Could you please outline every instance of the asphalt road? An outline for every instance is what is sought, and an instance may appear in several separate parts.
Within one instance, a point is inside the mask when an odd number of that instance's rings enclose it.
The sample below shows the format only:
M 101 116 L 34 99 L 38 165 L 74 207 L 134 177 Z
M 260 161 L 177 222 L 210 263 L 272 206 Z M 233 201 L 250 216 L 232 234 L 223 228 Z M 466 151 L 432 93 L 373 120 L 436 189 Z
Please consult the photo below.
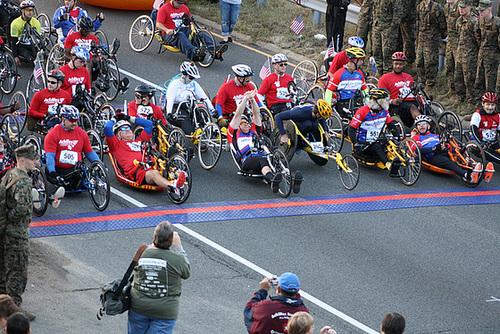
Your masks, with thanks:
M 500 178 L 496 175 L 490 184 L 482 184 L 472 196 L 461 201 L 445 194 L 448 190 L 465 188 L 458 177 L 433 174 L 425 170 L 414 187 L 406 187 L 397 179 L 390 179 L 383 170 L 362 167 L 358 187 L 350 192 L 342 188 L 334 161 L 323 167 L 316 166 L 304 153 L 293 158 L 291 164 L 292 170 L 301 170 L 305 177 L 301 193 L 280 201 L 262 182 L 237 176 L 235 165 L 226 151 L 213 171 L 204 171 L 195 159 L 191 164 L 194 182 L 192 193 L 183 209 L 198 205 L 206 207 L 233 204 L 250 205 L 254 199 L 269 203 L 312 202 L 332 195 L 343 200 L 378 195 L 394 195 L 396 199 L 417 193 L 436 193 L 436 197 L 416 207 L 401 204 L 397 209 L 385 207 L 384 200 L 363 202 L 333 213 L 330 207 L 318 205 L 295 211 L 294 207 L 273 211 L 262 218 L 245 219 L 247 211 L 256 211 L 244 208 L 232 214 L 216 213 L 212 219 L 190 221 L 178 228 L 192 266 L 192 276 L 184 284 L 176 333 L 246 333 L 242 316 L 244 306 L 258 288 L 264 270 L 277 275 L 290 270 L 301 278 L 302 290 L 310 296 L 305 302 L 316 319 L 316 334 L 323 325 L 332 325 L 339 333 L 361 333 L 378 331 L 384 313 L 395 311 L 407 317 L 407 333 L 500 333 L 499 301 L 486 302 L 491 296 L 500 297 L 498 195 L 492 204 L 477 205 L 475 201 L 485 190 L 500 191 Z M 63 235 L 32 239 L 32 265 L 25 300 L 25 308 L 37 314 L 38 318 L 32 325 L 32 333 L 123 333 L 126 329 L 125 315 L 96 320 L 95 314 L 99 307 L 99 286 L 121 276 L 139 244 L 151 242 L 153 228 L 132 228 L 123 221 L 123 230 Z M 116 36 L 122 41 L 117 61 L 120 69 L 160 85 L 178 73 L 178 67 L 185 57 L 178 53 L 157 53 L 158 45 L 154 43 L 142 54 L 134 53 L 128 45 L 128 31 L 133 20 L 142 13 L 105 10 L 106 19 L 103 29 L 110 40 Z M 244 47 L 233 43 L 223 61 L 201 71 L 200 83 L 213 96 L 230 71 L 230 65 L 245 62 L 258 72 L 265 59 L 256 46 Z M 89 195 L 68 195 L 57 210 L 49 207 L 44 219 L 55 219 L 77 213 L 94 212 Z M 178 209 L 164 194 L 135 190 L 120 183 L 111 175 L 111 186 L 149 207 L 162 206 L 168 210 Z M 131 202 L 113 194 L 107 212 L 136 208 Z M 193 231 L 249 261 L 245 264 L 202 240 Z M 37 3 L 38 11 L 52 15 L 55 9 L 51 2 L 44 0 Z M 113 103 L 118 104 L 133 97 L 132 89 Z M 22 88 L 30 70 L 25 66 L 21 71 L 23 75 Z M 93 17 L 100 9 L 85 5 Z M 140 83 L 131 77 L 131 88 Z M 319 307 L 313 296 L 325 303 Z M 121 228 L 119 222 L 109 229 Z M 357 320 L 363 325 L 352 325 Z M 442 196 L 452 199 L 445 202 Z

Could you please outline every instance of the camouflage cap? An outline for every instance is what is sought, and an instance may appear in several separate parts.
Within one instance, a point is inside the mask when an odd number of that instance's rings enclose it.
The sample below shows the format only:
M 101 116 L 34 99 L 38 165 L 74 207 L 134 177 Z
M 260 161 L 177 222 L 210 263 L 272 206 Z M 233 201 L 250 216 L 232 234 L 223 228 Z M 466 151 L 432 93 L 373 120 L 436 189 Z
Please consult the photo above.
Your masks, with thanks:
M 459 0 L 458 5 L 460 7 L 464 7 L 473 6 L 474 4 L 472 0 Z
M 39 158 L 39 154 L 38 154 L 36 149 L 35 146 L 30 144 L 31 145 L 25 145 L 18 147 L 15 151 L 16 156 L 19 157 L 25 157 L 29 159 L 37 159 Z
M 480 0 L 479 3 L 479 5 L 476 9 L 481 11 L 486 9 L 492 7 L 492 1 L 490 0 Z

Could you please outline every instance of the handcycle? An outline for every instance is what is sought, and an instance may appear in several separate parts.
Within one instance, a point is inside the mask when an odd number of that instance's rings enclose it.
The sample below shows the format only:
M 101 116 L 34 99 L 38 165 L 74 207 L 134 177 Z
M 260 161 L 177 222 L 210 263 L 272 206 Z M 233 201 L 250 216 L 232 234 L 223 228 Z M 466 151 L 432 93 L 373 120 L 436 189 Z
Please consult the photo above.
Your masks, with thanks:
M 418 179 L 420 175 L 423 163 L 420 151 L 416 142 L 410 138 L 405 138 L 401 141 L 400 141 L 388 132 L 387 126 L 385 126 L 376 140 L 383 148 L 388 160 L 393 163 L 396 158 L 399 160 L 398 176 L 403 184 L 409 186 L 413 185 Z M 373 155 L 368 156 L 368 155 L 362 153 L 356 153 L 355 147 L 353 145 L 353 156 L 360 162 L 368 166 L 375 166 L 381 169 L 386 169 L 385 164 L 381 162 L 378 158 Z
M 477 187 L 483 179 L 485 174 L 486 159 L 484 151 L 480 144 L 475 141 L 470 141 L 462 142 L 463 136 L 461 122 L 457 115 L 451 112 L 444 112 L 438 119 L 436 127 L 436 130 L 440 137 L 441 142 L 440 145 L 444 144 L 447 149 L 450 160 L 454 161 L 463 169 L 472 172 L 478 163 L 481 163 L 481 169 L 477 184 L 467 179 L 461 178 L 467 187 Z M 423 161 L 422 164 L 425 168 L 435 172 L 452 175 L 456 175 L 453 171 L 429 164 L 431 163 Z
M 167 50 L 174 52 L 181 52 L 177 47 L 164 43 L 160 31 L 156 28 L 152 19 L 149 15 L 140 15 L 132 24 L 129 33 L 129 43 L 133 51 L 138 52 L 142 52 L 150 46 L 154 37 L 159 41 L 159 48 L 158 53 Z M 193 17 L 183 17 L 183 24 L 175 29 L 177 31 L 183 26 L 190 27 L 191 31 L 190 40 L 193 45 L 198 48 L 204 46 L 206 51 L 206 54 L 203 60 L 198 61 L 199 66 L 203 67 L 207 67 L 211 66 L 216 58 L 216 46 L 215 39 L 210 31 L 201 26 L 195 21 Z M 206 42 L 206 38 L 210 40 L 212 45 L 210 45 Z
M 15 111 L 3 115 L 1 119 L 0 126 L 5 134 L 9 136 L 11 139 L 17 143 L 19 143 L 20 139 L 20 135 L 24 128 L 26 123 L 27 108 L 27 104 L 24 95 L 20 90 L 12 95 L 9 101 L 8 105 L 0 107 L 0 110 L 8 109 L 12 109 Z
M 112 154 L 108 153 L 111 161 L 118 181 L 139 189 L 162 191 L 166 190 L 168 198 L 175 204 L 181 204 L 185 202 L 189 196 L 192 186 L 192 177 L 190 168 L 186 160 L 180 154 L 164 155 L 149 141 L 143 140 L 141 144 L 142 150 L 143 161 L 134 160 L 134 164 L 143 166 L 147 170 L 152 169 L 156 169 L 160 171 L 163 177 L 169 181 L 173 181 L 178 179 L 181 172 L 185 172 L 185 180 L 182 186 L 178 187 L 169 187 L 166 189 L 155 185 L 145 184 L 141 184 L 127 178 L 123 169 L 117 162 Z
M 359 179 L 359 168 L 357 160 L 353 156 L 349 154 L 342 156 L 341 151 L 343 143 L 343 126 L 342 121 L 339 116 L 334 113 L 326 121 L 328 128 L 328 137 L 322 126 L 318 124 L 318 130 L 313 133 L 303 134 L 293 120 L 285 120 L 283 123 L 289 141 L 286 145 L 281 143 L 281 135 L 278 129 L 275 129 L 273 136 L 273 145 L 283 151 L 288 160 L 292 159 L 298 149 L 304 150 L 315 164 L 323 166 L 331 159 L 336 161 L 339 174 L 342 184 L 346 189 L 351 190 L 357 186 Z

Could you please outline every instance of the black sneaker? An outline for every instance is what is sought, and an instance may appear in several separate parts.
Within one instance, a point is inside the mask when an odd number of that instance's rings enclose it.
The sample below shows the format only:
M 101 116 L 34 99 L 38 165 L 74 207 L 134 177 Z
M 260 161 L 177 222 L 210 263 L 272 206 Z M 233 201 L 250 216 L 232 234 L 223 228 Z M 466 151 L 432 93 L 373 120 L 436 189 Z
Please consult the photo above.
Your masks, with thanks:
M 220 46 L 216 47 L 215 54 L 215 58 L 217 59 L 221 59 L 222 61 L 222 54 L 226 52 L 228 49 L 228 45 L 226 44 L 222 45 L 218 45 Z
M 389 176 L 392 177 L 398 177 L 399 175 L 399 169 L 401 165 L 401 162 L 399 158 L 397 157 L 392 161 L 391 166 L 389 172 Z
M 201 60 L 205 57 L 206 51 L 206 50 L 205 46 L 201 46 L 195 51 L 194 55 L 197 61 L 200 60 Z
M 295 194 L 299 193 L 301 184 L 303 180 L 303 176 L 301 172 L 299 171 L 297 171 L 293 177 L 292 180 L 292 189 Z
M 273 192 L 273 193 L 277 193 L 279 190 L 279 185 L 282 180 L 282 175 L 280 174 L 276 174 L 273 178 L 271 182 L 271 188 Z

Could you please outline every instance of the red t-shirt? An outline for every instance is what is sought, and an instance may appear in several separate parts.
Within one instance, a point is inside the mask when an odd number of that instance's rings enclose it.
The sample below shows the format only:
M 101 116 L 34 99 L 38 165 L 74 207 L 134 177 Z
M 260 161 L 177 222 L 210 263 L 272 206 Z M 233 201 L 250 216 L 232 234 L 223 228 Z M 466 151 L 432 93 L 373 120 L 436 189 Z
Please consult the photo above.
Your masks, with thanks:
M 68 35 L 66 39 L 64 44 L 64 48 L 72 49 L 74 46 L 78 46 L 83 48 L 89 51 L 90 52 L 93 40 L 97 46 L 100 43 L 95 35 L 89 34 L 89 36 L 85 37 L 79 32 L 75 32 L 69 35 Z
M 291 102 L 287 86 L 290 81 L 293 81 L 293 77 L 285 72 L 280 78 L 275 72 L 265 77 L 259 89 L 258 94 L 266 96 L 267 102 L 269 107 L 276 103 L 282 103 Z
M 250 83 L 245 86 L 240 86 L 236 84 L 234 79 L 223 84 L 220 88 L 217 94 L 216 99 L 216 104 L 221 105 L 222 109 L 223 116 L 227 117 L 230 114 L 236 111 L 238 105 L 240 104 L 244 97 L 244 93 L 255 89 L 255 87 Z M 259 104 L 260 102 L 257 96 L 255 96 L 255 101 Z
M 30 104 L 29 115 L 38 118 L 42 118 L 48 113 L 50 108 L 58 104 L 68 104 L 71 102 L 71 98 L 70 94 L 66 91 L 61 89 L 56 90 L 52 92 L 47 89 L 43 89 L 42 91 L 36 92 Z M 52 111 L 55 113 L 56 109 Z
M 335 55 L 329 68 L 328 73 L 333 74 L 339 69 L 343 67 L 344 65 L 348 63 L 348 59 L 346 53 L 346 51 L 345 50 L 340 52 Z
M 162 111 L 160 107 L 151 103 L 149 106 L 144 106 L 142 105 L 138 107 L 137 103 L 135 101 L 131 101 L 128 106 L 128 115 L 132 117 L 137 117 L 147 119 L 151 114 L 156 119 L 161 120 L 164 125 L 168 124 Z
M 50 130 L 45 139 L 44 146 L 46 153 L 55 153 L 55 164 L 56 168 L 68 169 L 75 166 L 77 162 L 82 160 L 82 152 L 86 154 L 91 152 L 93 150 L 90 143 L 87 133 L 82 129 L 77 126 L 72 132 L 70 132 L 64 129 L 61 124 L 57 124 L 52 130 Z
M 158 12 L 157 17 L 157 21 L 163 24 L 166 28 L 170 29 L 174 29 L 182 24 L 182 16 L 186 13 L 191 17 L 189 9 L 185 4 L 181 5 L 178 9 L 174 8 L 171 2 L 169 2 L 161 7 Z
M 415 100 L 410 88 L 411 84 L 414 80 L 411 75 L 403 72 L 399 74 L 397 74 L 390 72 L 392 73 L 387 73 L 381 76 L 378 83 L 378 87 L 388 89 L 391 95 L 390 98 L 395 99 L 399 97 L 401 98 L 405 98 L 405 101 L 415 101 Z
M 90 91 L 91 87 L 91 82 L 88 70 L 84 67 L 77 69 L 71 69 L 67 63 L 66 65 L 62 66 L 59 70 L 65 74 L 65 80 L 62 85 L 61 89 L 65 90 L 71 95 L 69 96 L 74 96 L 76 85 L 81 84 L 85 84 L 85 89 Z
M 142 151 L 141 144 L 143 140 L 150 140 L 152 134 L 147 134 L 144 130 L 137 139 L 133 141 L 126 141 L 118 139 L 114 134 L 113 137 L 106 137 L 107 145 L 108 143 L 109 150 L 116 160 L 118 164 L 122 167 L 125 173 L 126 177 L 139 183 L 142 183 L 143 179 L 139 179 L 134 175 L 136 170 L 139 167 L 134 165 L 134 160 L 143 161 Z

